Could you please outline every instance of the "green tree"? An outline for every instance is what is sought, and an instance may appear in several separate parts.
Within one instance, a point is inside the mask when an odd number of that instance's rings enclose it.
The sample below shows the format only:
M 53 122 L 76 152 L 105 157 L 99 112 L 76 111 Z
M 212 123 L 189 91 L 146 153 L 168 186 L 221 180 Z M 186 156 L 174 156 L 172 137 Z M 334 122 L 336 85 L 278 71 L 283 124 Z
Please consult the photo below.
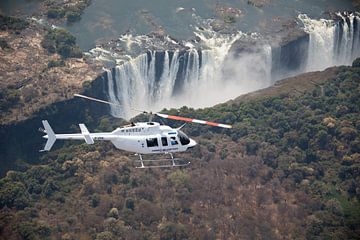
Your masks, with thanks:
M 322 130 L 320 130 L 317 135 L 316 137 L 319 145 L 321 149 L 325 149 L 327 146 L 329 142 L 330 138 L 330 137 L 326 131 Z
M 127 198 L 125 202 L 125 207 L 128 209 L 134 210 L 135 206 L 135 201 L 131 198 Z
M 170 222 L 162 224 L 159 228 L 160 230 L 160 239 L 163 240 L 178 240 L 187 239 L 188 237 L 187 231 L 185 226 L 182 224 L 178 224 Z
M 95 240 L 113 240 L 115 239 L 113 234 L 109 231 L 103 231 L 105 232 L 98 233 L 96 236 Z
M 181 170 L 177 170 L 169 174 L 167 178 L 170 183 L 176 188 L 190 188 L 190 180 L 191 178 L 189 174 L 184 171 Z
M 45 36 L 41 43 L 41 44 L 44 48 L 48 50 L 49 53 L 53 53 L 57 52 L 59 54 L 64 58 L 70 58 L 68 57 L 78 58 L 82 57 L 82 53 L 80 49 L 76 44 L 76 38 L 70 34 L 67 30 L 63 29 L 56 29 L 58 28 L 50 30 L 49 31 Z
M 16 207 L 18 209 L 23 209 L 27 206 L 28 206 L 30 202 L 29 201 L 28 195 L 25 187 L 23 183 L 19 182 L 16 182 L 8 181 L 0 185 L 0 208 L 2 208 L 6 206 L 10 208 L 12 207 Z

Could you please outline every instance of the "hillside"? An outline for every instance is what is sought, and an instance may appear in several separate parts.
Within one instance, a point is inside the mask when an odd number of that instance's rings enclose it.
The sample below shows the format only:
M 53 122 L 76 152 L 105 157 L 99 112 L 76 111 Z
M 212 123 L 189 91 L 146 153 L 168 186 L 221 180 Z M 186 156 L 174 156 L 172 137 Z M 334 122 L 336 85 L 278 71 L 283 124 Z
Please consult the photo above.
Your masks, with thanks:
M 35 21 L 0 15 L 0 99 L 0 124 L 7 124 L 20 121 L 28 118 L 39 109 L 52 103 L 66 99 L 82 89 L 84 84 L 95 79 L 97 75 L 101 73 L 101 66 L 90 62 L 82 56 L 82 54 L 75 42 L 75 38 L 66 31 L 61 29 L 54 29 L 45 26 Z
M 232 130 L 222 130 L 196 125 L 187 125 L 184 130 L 199 142 L 199 146 L 190 152 L 179 156 L 189 159 L 192 163 L 189 167 L 181 169 L 140 170 L 134 168 L 133 156 L 117 150 L 110 144 L 67 144 L 41 157 L 42 165 L 29 166 L 25 172 L 10 171 L 0 181 L 0 199 L 1 239 L 212 239 L 358 239 L 360 235 L 359 173 L 360 163 L 359 115 L 360 65 L 357 59 L 355 67 L 332 68 L 322 72 L 305 74 L 284 81 L 272 87 L 211 108 L 196 110 L 187 108 L 167 110 L 168 113 L 219 121 L 234 125 Z M 110 130 L 121 122 L 106 116 L 95 120 L 96 130 Z M 179 123 L 166 122 L 174 126 Z

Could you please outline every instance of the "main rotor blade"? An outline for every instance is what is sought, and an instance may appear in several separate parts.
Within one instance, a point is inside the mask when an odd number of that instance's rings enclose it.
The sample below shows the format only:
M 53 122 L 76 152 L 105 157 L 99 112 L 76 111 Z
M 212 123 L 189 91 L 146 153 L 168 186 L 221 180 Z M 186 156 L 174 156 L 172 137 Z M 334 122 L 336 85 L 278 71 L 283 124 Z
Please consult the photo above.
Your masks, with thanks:
M 121 105 L 114 103 L 98 99 L 90 97 L 83 95 L 78 94 L 74 94 L 74 96 L 90 100 L 97 101 L 97 102 L 113 105 L 122 107 L 121 106 Z
M 197 123 L 202 124 L 204 124 L 217 127 L 228 128 L 232 128 L 232 126 L 230 125 L 218 123 L 202 120 L 195 119 L 183 117 L 171 115 L 159 113 L 154 113 L 158 116 L 164 118 L 181 121 Z
M 108 104 L 116 106 L 122 107 L 122 105 L 110 102 L 103 100 L 98 99 L 91 97 L 83 95 L 78 94 L 74 94 L 74 96 L 90 100 L 99 102 L 101 103 Z M 149 112 L 147 112 L 142 110 L 131 108 L 130 108 L 131 110 L 139 112 L 146 114 Z

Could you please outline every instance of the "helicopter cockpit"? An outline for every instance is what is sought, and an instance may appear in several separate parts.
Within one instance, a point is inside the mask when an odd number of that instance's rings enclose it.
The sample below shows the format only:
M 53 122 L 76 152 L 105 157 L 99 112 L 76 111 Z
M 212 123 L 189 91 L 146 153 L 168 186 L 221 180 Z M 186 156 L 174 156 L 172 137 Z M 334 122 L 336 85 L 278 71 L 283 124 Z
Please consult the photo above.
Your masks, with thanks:
M 178 130 L 178 136 L 180 141 L 182 145 L 188 145 L 190 143 L 190 139 L 189 138 L 185 133 L 180 130 Z

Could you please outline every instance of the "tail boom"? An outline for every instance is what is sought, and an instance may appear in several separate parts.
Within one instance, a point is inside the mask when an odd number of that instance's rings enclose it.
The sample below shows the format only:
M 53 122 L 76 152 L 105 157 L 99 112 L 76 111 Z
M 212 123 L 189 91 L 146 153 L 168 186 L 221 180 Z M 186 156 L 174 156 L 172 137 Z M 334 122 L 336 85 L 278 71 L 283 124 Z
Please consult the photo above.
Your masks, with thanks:
M 84 140 L 88 144 L 93 144 L 95 139 L 96 140 L 115 140 L 116 138 L 117 137 L 110 132 L 108 133 L 90 133 L 84 124 L 79 124 L 80 129 L 82 133 L 66 134 L 55 134 L 51 127 L 50 126 L 47 120 L 43 120 L 42 122 L 44 126 L 46 135 L 42 138 L 48 139 L 45 146 L 43 150 L 40 150 L 40 152 L 46 151 L 50 151 L 53 145 L 57 139 L 68 140 Z

